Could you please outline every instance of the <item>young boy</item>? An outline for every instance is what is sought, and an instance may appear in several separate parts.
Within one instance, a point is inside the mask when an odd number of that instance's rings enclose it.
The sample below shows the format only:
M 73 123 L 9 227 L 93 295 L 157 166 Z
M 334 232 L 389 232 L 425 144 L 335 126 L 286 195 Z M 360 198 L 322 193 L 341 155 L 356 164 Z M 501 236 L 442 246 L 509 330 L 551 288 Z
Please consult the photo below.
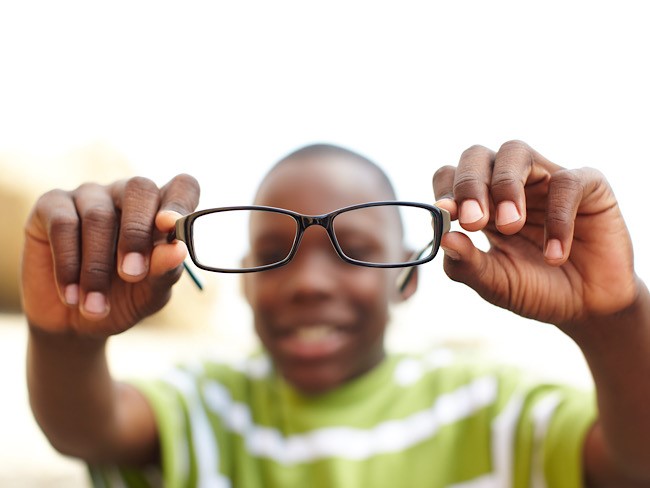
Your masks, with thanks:
M 106 341 L 164 306 L 182 269 L 185 246 L 166 240 L 177 219 L 195 208 L 200 193 L 197 182 L 182 174 L 160 189 L 144 178 L 135 178 L 105 187 L 89 184 L 70 192 L 54 190 L 40 198 L 27 224 L 22 276 L 24 310 L 30 326 L 28 376 L 31 404 L 39 424 L 57 450 L 89 461 L 98 487 L 117 480 L 129 486 L 310 486 L 551 487 L 650 486 L 650 385 L 650 298 L 642 281 L 634 273 L 631 241 L 616 201 L 605 179 L 592 169 L 566 170 L 552 163 L 522 142 L 505 143 L 496 153 L 477 145 L 464 152 L 457 167 L 442 167 L 432 179 L 436 199 L 466 231 L 485 231 L 492 247 L 486 253 L 477 250 L 465 234 L 453 231 L 442 236 L 445 270 L 451 279 L 466 283 L 488 301 L 526 317 L 553 323 L 576 341 L 586 356 L 596 384 L 596 399 L 564 387 L 530 383 L 515 373 L 469 361 L 441 365 L 434 357 L 387 356 L 383 346 L 390 304 L 407 298 L 416 290 L 416 275 L 401 289 L 395 286 L 401 269 L 358 266 L 339 258 L 324 228 L 308 227 L 291 262 L 269 270 L 242 274 L 244 292 L 254 314 L 255 328 L 270 358 L 253 358 L 242 371 L 209 362 L 182 367 L 157 382 L 126 384 L 111 379 L 105 354 Z M 318 216 L 350 205 L 395 198 L 391 185 L 379 167 L 359 155 L 333 145 L 304 147 L 275 165 L 260 186 L 254 203 Z M 399 221 L 388 221 L 376 234 L 393 261 L 411 251 L 401 248 Z

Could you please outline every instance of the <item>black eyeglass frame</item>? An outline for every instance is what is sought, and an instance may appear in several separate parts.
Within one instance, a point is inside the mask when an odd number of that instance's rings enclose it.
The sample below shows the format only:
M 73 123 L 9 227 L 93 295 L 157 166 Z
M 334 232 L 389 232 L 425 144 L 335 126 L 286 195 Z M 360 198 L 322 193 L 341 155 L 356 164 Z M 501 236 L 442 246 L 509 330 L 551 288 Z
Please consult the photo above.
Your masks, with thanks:
M 200 210 L 182 217 L 176 221 L 175 228 L 168 234 L 168 243 L 176 239 L 182 241 L 186 244 L 192 262 L 199 268 L 207 271 L 225 273 L 245 273 L 265 271 L 283 266 L 290 262 L 296 253 L 305 231 L 310 226 L 317 225 L 324 228 L 338 256 L 344 261 L 353 265 L 376 268 L 401 268 L 417 266 L 429 262 L 434 259 L 438 251 L 442 235 L 450 230 L 450 215 L 448 211 L 433 205 L 415 202 L 389 200 L 391 201 L 378 201 L 352 205 L 341 208 L 325 214 L 317 215 L 307 215 L 281 208 L 255 205 L 220 207 Z M 192 227 L 195 220 L 203 215 L 235 210 L 254 210 L 267 211 L 287 215 L 293 218 L 297 225 L 295 237 L 288 255 L 282 260 L 271 264 L 247 268 L 237 269 L 211 267 L 200 263 L 196 256 L 192 236 Z M 333 219 L 342 213 L 354 210 L 378 206 L 407 206 L 421 208 L 429 211 L 432 217 L 432 224 L 434 232 L 434 239 L 422 250 L 413 254 L 418 256 L 431 246 L 431 252 L 427 255 L 416 260 L 403 263 L 375 263 L 356 260 L 345 255 L 338 242 L 333 227 Z

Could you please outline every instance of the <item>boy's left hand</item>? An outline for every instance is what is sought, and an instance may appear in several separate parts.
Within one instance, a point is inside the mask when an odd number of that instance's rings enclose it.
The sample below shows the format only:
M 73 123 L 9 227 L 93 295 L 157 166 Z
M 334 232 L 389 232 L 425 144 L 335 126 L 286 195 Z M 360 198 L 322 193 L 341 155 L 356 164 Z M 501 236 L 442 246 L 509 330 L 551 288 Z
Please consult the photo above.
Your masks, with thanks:
M 464 152 L 457 167 L 446 166 L 437 171 L 432 181 L 438 205 L 447 209 L 466 231 L 483 231 L 489 240 L 490 248 L 486 253 L 477 249 L 468 236 L 461 232 L 451 232 L 443 236 L 441 245 L 445 251 L 444 269 L 450 278 L 467 284 L 488 301 L 523 316 L 562 326 L 576 325 L 594 317 L 615 313 L 630 305 L 637 296 L 640 284 L 634 272 L 631 240 L 613 192 L 603 175 L 592 169 L 567 170 L 549 161 L 523 142 L 511 141 L 503 145 L 496 153 L 484 147 L 474 146 Z

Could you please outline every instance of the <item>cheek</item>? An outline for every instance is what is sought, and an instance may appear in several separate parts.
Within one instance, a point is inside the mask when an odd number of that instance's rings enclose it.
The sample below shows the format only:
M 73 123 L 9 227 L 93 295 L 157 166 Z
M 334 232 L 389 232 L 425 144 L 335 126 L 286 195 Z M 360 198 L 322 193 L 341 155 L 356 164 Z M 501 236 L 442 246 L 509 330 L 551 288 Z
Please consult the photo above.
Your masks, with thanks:
M 268 332 L 268 324 L 275 315 L 275 310 L 279 305 L 277 299 L 274 299 L 274 295 L 272 291 L 272 287 L 264 286 L 257 280 L 253 280 L 253 283 L 249 284 L 246 291 L 246 298 L 253 315 L 253 324 L 258 336 L 267 347 L 269 347 L 267 334 Z
M 391 280 L 392 274 L 387 270 L 367 268 L 361 268 L 359 275 L 347 288 L 349 295 L 367 317 L 384 322 L 387 320 L 392 293 Z
M 245 288 L 244 286 L 245 296 L 247 301 L 252 310 L 256 313 L 260 311 L 266 314 L 266 310 L 278 303 L 276 287 L 265 285 L 265 280 L 260 280 L 259 277 L 248 277 L 245 281 Z

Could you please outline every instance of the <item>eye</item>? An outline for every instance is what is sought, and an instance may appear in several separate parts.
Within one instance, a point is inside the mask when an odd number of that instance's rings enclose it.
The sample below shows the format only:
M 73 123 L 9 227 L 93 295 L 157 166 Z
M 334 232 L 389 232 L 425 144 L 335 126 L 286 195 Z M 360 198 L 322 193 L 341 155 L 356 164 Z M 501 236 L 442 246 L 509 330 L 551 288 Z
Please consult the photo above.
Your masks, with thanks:
M 289 249 L 285 247 L 271 247 L 273 248 L 266 247 L 268 248 L 257 249 L 251 252 L 251 256 L 253 261 L 254 266 L 262 266 L 279 262 L 283 260 L 287 257 L 289 253 Z
M 348 257 L 354 260 L 368 262 L 381 262 L 380 258 L 383 253 L 383 247 L 378 243 L 370 240 L 354 239 L 344 239 L 338 241 L 344 254 Z

